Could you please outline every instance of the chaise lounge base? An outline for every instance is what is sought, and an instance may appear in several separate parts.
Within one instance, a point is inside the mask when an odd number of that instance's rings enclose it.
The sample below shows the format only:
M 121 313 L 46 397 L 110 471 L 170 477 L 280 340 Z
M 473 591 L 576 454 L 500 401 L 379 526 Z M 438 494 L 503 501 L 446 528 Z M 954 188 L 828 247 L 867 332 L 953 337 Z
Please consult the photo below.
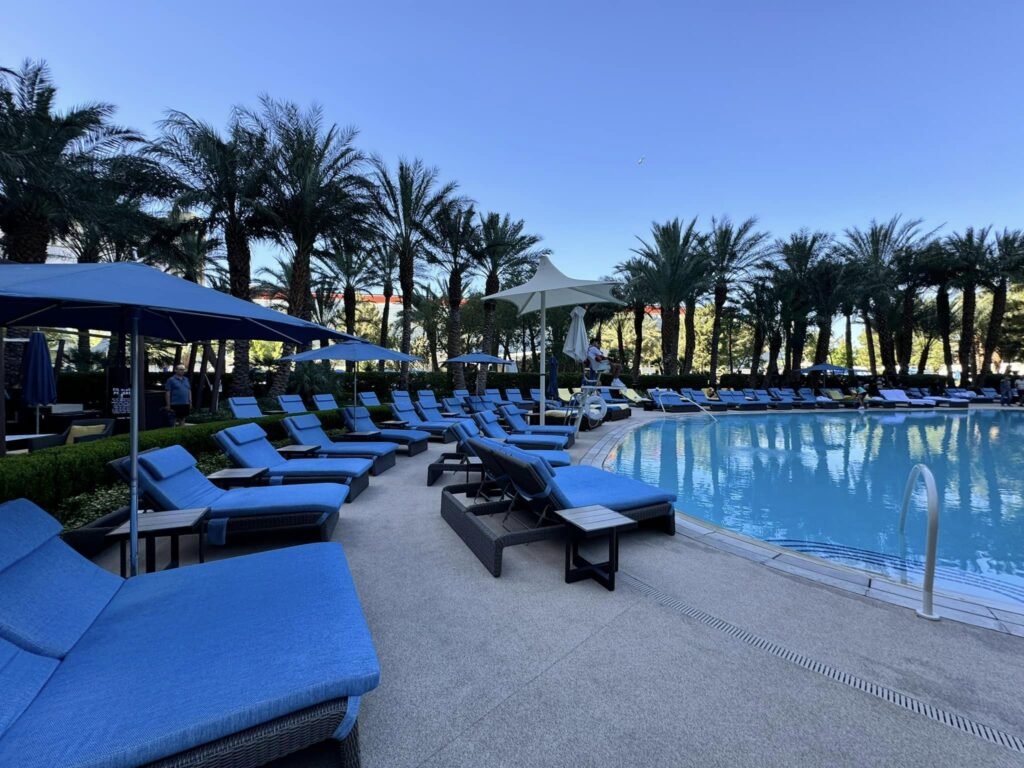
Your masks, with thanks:
M 429 487 L 447 472 L 466 474 L 468 483 L 470 473 L 483 475 L 484 469 L 483 464 L 471 459 L 465 454 L 453 452 L 442 453 L 439 460 L 428 465 L 427 482 Z
M 263 766 L 270 768 L 321 768 L 361 768 L 357 722 L 344 740 L 335 742 L 331 737 L 343 721 L 348 710 L 348 698 L 341 698 L 327 702 L 160 760 L 146 764 L 144 768 L 255 768 Z

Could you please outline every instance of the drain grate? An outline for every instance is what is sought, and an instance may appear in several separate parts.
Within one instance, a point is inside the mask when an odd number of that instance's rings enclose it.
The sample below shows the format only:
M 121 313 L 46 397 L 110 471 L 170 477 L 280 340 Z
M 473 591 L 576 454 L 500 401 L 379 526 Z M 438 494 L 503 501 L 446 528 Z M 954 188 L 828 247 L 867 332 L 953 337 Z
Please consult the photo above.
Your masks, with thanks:
M 738 640 L 808 670 L 948 726 L 1019 753 L 1024 753 L 1024 739 L 1004 732 L 955 713 L 931 705 L 905 693 L 840 670 L 754 634 L 731 623 L 690 605 L 620 570 L 618 577 L 621 582 L 661 604 Z

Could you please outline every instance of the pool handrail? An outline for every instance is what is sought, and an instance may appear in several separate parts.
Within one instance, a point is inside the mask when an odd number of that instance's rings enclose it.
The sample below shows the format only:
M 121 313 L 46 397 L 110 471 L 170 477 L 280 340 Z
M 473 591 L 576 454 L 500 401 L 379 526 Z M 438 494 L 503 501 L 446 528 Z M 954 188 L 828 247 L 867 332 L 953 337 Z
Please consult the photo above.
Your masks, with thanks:
M 926 552 L 922 598 L 922 607 L 915 612 L 919 617 L 934 621 L 940 620 L 940 616 L 934 612 L 933 601 L 933 592 L 939 522 L 938 505 L 939 500 L 934 475 L 925 464 L 916 464 L 911 471 L 904 492 L 899 524 L 899 534 L 902 540 L 905 532 L 905 523 L 910 500 L 919 478 L 923 479 L 926 492 L 928 515 L 928 524 L 926 536 Z

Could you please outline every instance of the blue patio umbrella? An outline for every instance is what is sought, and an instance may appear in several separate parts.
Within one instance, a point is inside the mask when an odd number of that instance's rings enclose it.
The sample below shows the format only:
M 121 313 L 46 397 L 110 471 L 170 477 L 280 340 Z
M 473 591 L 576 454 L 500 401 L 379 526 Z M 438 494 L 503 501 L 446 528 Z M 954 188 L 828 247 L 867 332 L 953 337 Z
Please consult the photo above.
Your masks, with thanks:
M 397 351 L 388 349 L 368 342 L 356 341 L 345 341 L 339 343 L 289 356 L 282 359 L 298 362 L 333 360 L 357 362 L 375 361 L 420 362 L 420 358 Z M 358 367 L 353 370 L 353 405 L 357 405 Z
M 36 423 L 34 431 L 39 432 L 39 407 L 56 403 L 56 382 L 45 335 L 38 330 L 30 335 L 22 360 L 22 396 L 26 405 L 35 408 Z
M 849 369 L 843 367 L 825 363 L 820 363 L 801 370 L 801 374 L 806 374 L 818 372 L 827 373 L 832 373 L 838 375 L 846 375 L 849 373 Z
M 507 365 L 513 362 L 507 359 L 483 353 L 476 352 L 472 353 L 468 353 L 447 359 L 442 365 L 446 365 L 452 363 L 477 364 L 484 364 Z
M 143 265 L 126 262 L 98 264 L 0 264 L 0 326 L 27 325 L 64 328 L 88 328 L 129 334 L 131 339 L 130 484 L 130 573 L 137 574 L 138 458 L 139 398 L 137 388 L 141 377 L 142 337 L 149 336 L 185 343 L 213 339 L 259 339 L 302 344 L 326 338 L 362 341 L 354 337 L 209 289 Z M 0 417 L 0 433 L 4 422 Z

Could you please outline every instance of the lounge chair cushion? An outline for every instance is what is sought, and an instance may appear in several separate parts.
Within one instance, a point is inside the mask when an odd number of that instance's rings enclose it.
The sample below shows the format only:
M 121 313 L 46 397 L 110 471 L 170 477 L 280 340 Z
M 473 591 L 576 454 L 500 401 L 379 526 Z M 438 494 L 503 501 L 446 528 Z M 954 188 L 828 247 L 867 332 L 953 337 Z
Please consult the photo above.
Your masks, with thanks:
M 334 410 L 338 409 L 338 405 L 333 395 L 329 394 L 315 394 L 312 399 L 314 404 L 318 410 Z
M 0 740 L 8 728 L 31 704 L 59 664 L 58 659 L 32 653 L 0 637 L 0 689 L 4 694 L 0 699 Z
M 120 583 L 120 579 L 96 568 L 66 547 L 57 537 L 62 529 L 60 524 L 28 500 L 18 499 L 3 505 L 5 537 L 0 537 L 0 636 L 33 653 L 59 658 L 66 654 L 108 602 Z
M 124 582 L 112 601 L 51 676 L 32 703 L 0 739 L 0 764 L 31 768 L 50 766 L 130 766 L 149 762 L 332 699 L 362 695 L 377 686 L 380 668 L 341 547 L 336 544 L 313 544 L 147 575 Z M 23 667 L 19 695 L 35 686 L 47 669 L 46 662 L 31 658 Z M 145 698 L 144 705 L 134 707 L 125 699 L 126 683 Z
M 372 469 L 373 461 L 365 458 L 310 458 L 284 462 L 270 469 L 271 480 L 307 477 L 320 477 L 334 475 L 342 477 L 355 477 L 367 473 Z
M 169 479 L 196 466 L 196 459 L 192 456 L 180 445 L 174 445 L 158 451 L 143 453 L 139 455 L 139 464 L 159 480 Z
M 239 445 L 243 445 L 267 438 L 266 437 L 266 432 L 258 425 L 254 423 L 248 423 L 224 430 L 224 434 L 228 436 L 231 441 Z
M 339 483 L 311 483 L 291 486 L 264 486 L 237 488 L 224 492 L 220 498 L 210 506 L 210 520 L 235 516 L 255 517 L 262 515 L 276 515 L 302 510 L 320 512 L 326 516 L 340 509 L 348 495 L 348 487 Z
M 617 511 L 649 506 L 675 501 L 676 495 L 646 483 L 615 475 L 595 467 L 587 466 L 572 466 L 554 470 L 553 494 L 562 508 L 569 508 L 600 504 Z

